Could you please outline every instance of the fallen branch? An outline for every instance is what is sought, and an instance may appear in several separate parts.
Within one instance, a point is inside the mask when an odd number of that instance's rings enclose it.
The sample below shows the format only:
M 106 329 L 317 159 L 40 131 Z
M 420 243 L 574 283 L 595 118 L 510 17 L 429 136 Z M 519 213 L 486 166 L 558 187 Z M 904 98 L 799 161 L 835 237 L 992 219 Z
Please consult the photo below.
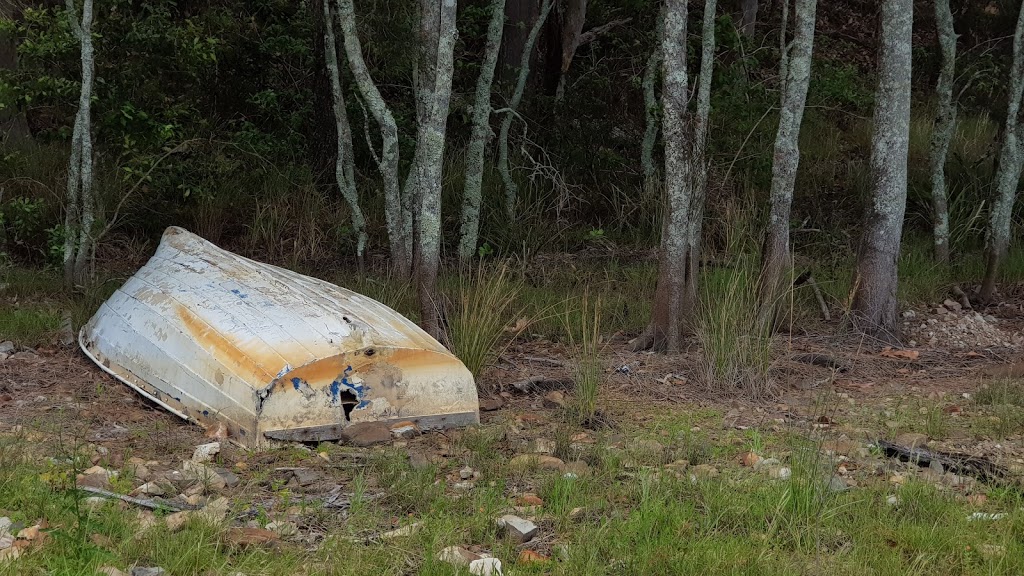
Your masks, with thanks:
M 529 362 L 543 364 L 556 367 L 566 367 L 566 363 L 562 361 L 550 358 L 538 357 L 527 356 L 522 359 Z
M 941 464 L 944 470 L 962 475 L 971 476 L 985 482 L 1004 480 L 1007 476 L 1009 471 L 984 458 L 961 454 L 933 451 L 919 447 L 909 447 L 903 446 L 883 440 L 877 440 L 876 445 L 881 449 L 887 457 L 896 458 L 902 461 L 914 463 L 922 467 L 929 467 L 934 462 Z
M 152 499 L 147 499 L 137 498 L 126 495 L 88 486 L 82 486 L 77 489 L 109 499 L 116 499 L 139 506 L 155 510 L 162 509 L 178 512 L 185 510 L 194 510 L 200 508 L 193 506 L 172 504 L 165 500 L 156 498 Z
M 631 17 L 611 21 L 603 25 L 597 26 L 588 31 L 581 34 L 580 35 L 577 42 L 577 48 L 595 40 L 600 36 L 608 32 L 618 26 L 626 24 L 632 21 Z
M 813 353 L 809 354 L 803 354 L 795 356 L 791 359 L 794 361 L 831 369 L 841 373 L 849 372 L 849 368 L 841 363 L 833 357 L 822 354 Z
M 572 380 L 563 380 L 553 379 L 546 376 L 535 376 L 512 383 L 511 386 L 524 393 L 533 390 L 546 388 L 550 389 L 559 388 L 566 388 L 572 385 Z

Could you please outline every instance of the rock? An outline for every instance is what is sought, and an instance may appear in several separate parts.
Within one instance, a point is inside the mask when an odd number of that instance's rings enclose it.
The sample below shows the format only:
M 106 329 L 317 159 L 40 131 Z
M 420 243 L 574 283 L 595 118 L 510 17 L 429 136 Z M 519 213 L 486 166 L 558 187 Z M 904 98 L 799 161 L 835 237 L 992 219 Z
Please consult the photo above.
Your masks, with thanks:
M 131 570 L 131 576 L 166 576 L 167 572 L 161 567 L 133 567 Z
M 942 476 L 945 471 L 943 464 L 937 460 L 931 460 L 929 464 L 929 470 L 938 476 Z
M 480 411 L 488 412 L 498 410 L 504 406 L 504 401 L 501 397 L 489 396 L 487 397 L 483 397 L 479 399 L 479 407 Z
M 8 517 L 0 517 L 0 537 L 9 534 L 13 523 Z
M 999 545 L 995 545 L 983 543 L 978 546 L 978 550 L 984 558 L 990 560 L 1004 556 L 1006 552 L 1006 547 Z
M 888 495 L 886 499 L 886 503 L 891 506 L 896 506 L 899 502 L 899 498 L 895 495 Z
M 514 457 L 510 460 L 509 465 L 513 467 L 525 467 L 536 466 L 542 469 L 563 471 L 566 466 L 565 462 L 553 456 L 533 454 L 521 454 Z
M 0 535 L 0 551 L 8 549 L 14 546 L 15 540 L 16 540 L 14 536 L 9 534 Z
M 829 491 L 838 493 L 845 491 L 849 488 L 845 480 L 838 476 L 833 475 L 830 479 L 828 485 Z
M 82 504 L 91 510 L 96 510 L 102 507 L 107 504 L 108 500 L 105 498 L 97 496 L 93 496 L 82 499 Z
M 224 481 L 226 487 L 234 487 L 240 482 L 240 478 L 232 472 L 224 468 L 215 468 L 214 470 Z
M 12 354 L 15 350 L 15 345 L 12 341 L 8 340 L 0 342 L 0 354 Z
M 385 423 L 379 422 L 364 422 L 352 424 L 343 429 L 341 433 L 341 440 L 352 445 L 360 447 L 365 447 L 388 442 L 392 440 L 391 430 Z
M 565 408 L 566 404 L 566 397 L 561 391 L 553 390 L 544 395 L 544 406 L 550 408 Z
M 209 503 L 200 510 L 196 512 L 196 516 L 212 524 L 218 524 L 224 521 L 230 508 L 230 504 L 227 498 L 221 497 Z
M 471 490 L 475 487 L 475 483 L 472 481 L 462 481 L 460 482 L 456 482 L 453 486 L 454 490 L 466 491 Z
M 403 421 L 390 425 L 390 434 L 395 438 L 410 439 L 418 435 L 420 432 L 415 423 L 411 421 Z
M 134 493 L 150 496 L 163 496 L 166 492 L 165 488 L 158 483 L 154 482 L 148 482 L 141 485 L 135 489 Z
M 170 532 L 175 532 L 181 529 L 185 525 L 192 515 L 192 511 L 187 510 L 170 514 L 164 518 L 167 527 Z
M 545 502 L 535 494 L 531 493 L 524 493 L 517 499 L 520 504 L 524 506 L 542 506 Z
M 419 531 L 422 527 L 422 522 L 414 522 L 414 523 L 380 534 L 379 539 L 386 540 L 397 538 L 410 536 Z
M 780 465 L 780 461 L 775 458 L 762 458 L 755 462 L 754 468 L 757 469 L 776 467 Z
M 38 525 L 35 525 L 24 528 L 17 533 L 17 539 L 20 540 L 32 541 L 37 539 L 40 535 L 40 529 Z
M 710 478 L 718 476 L 719 472 L 717 468 L 709 464 L 700 464 L 690 468 L 691 472 L 691 475 L 694 479 L 699 478 Z
M 110 488 L 110 480 L 117 477 L 117 472 L 108 470 L 99 466 L 94 466 L 84 471 L 76 477 L 76 484 L 80 487 L 89 487 L 107 490 Z
M 459 475 L 462 480 L 467 480 L 473 478 L 474 474 L 473 468 L 467 466 L 460 470 Z
M 984 494 L 972 494 L 966 497 L 967 502 L 975 506 L 979 506 L 984 505 L 987 501 L 987 496 Z
M 193 484 L 198 483 L 203 490 L 208 491 L 218 491 L 226 488 L 226 480 L 212 468 L 204 464 L 191 461 L 185 461 L 182 467 L 182 471 L 186 477 L 192 480 Z
M 423 453 L 419 451 L 409 450 L 408 453 L 409 462 L 411 467 L 416 470 L 423 470 L 428 468 L 431 464 L 430 459 Z
M 898 435 L 895 440 L 895 443 L 909 448 L 922 447 L 926 446 L 928 439 L 927 435 L 919 433 L 908 432 Z
M 232 527 L 225 531 L 223 536 L 224 541 L 232 545 L 244 547 L 251 546 L 263 546 L 271 544 L 280 540 L 279 534 L 273 531 L 261 528 L 241 527 Z
M 266 525 L 266 529 L 275 533 L 285 539 L 291 538 L 297 535 L 299 531 L 297 526 L 294 522 L 286 521 L 277 521 L 275 522 L 271 522 Z
M 9 355 L 7 359 L 13 361 L 36 362 L 40 360 L 40 358 L 35 352 L 27 350 L 23 350 Z
M 471 562 L 478 560 L 482 557 L 459 546 L 448 546 L 440 551 L 436 556 L 437 560 L 457 566 L 469 566 Z
M 529 448 L 530 452 L 537 454 L 553 454 L 556 450 L 556 442 L 552 440 L 544 438 L 535 438 L 530 444 Z
M 205 463 L 211 461 L 215 455 L 219 453 L 221 449 L 221 445 L 220 442 L 213 442 L 211 443 L 203 444 L 196 447 L 192 456 L 191 461 L 197 463 Z
M 565 464 L 563 469 L 567 477 L 570 473 L 577 477 L 586 475 L 590 473 L 590 469 L 589 465 L 582 461 L 572 461 Z
M 551 559 L 532 550 L 525 549 L 520 552 L 517 562 L 521 564 L 542 563 L 550 561 Z
M 114 567 L 108 566 L 104 566 L 97 569 L 97 573 L 106 576 L 126 576 L 126 574 L 120 570 Z
M 291 477 L 288 484 L 292 486 L 304 487 L 309 486 L 319 481 L 322 477 L 322 475 L 319 471 L 307 468 L 298 468 L 291 471 Z
M 741 465 L 748 467 L 755 467 L 762 458 L 756 453 L 751 451 L 743 454 L 740 459 Z
M 503 576 L 502 567 L 502 563 L 497 558 L 483 558 L 472 561 L 469 566 L 469 571 L 471 575 L 478 576 Z
M 961 311 L 963 306 L 959 303 L 950 299 L 947 299 L 942 302 L 944 307 L 951 311 Z
M 534 523 L 514 515 L 506 515 L 497 520 L 497 524 L 500 530 L 507 536 L 519 543 L 525 543 L 532 539 L 538 532 L 538 528 Z
M 137 528 L 136 533 L 136 537 L 139 537 L 152 527 L 156 525 L 157 519 L 154 513 L 149 510 L 139 510 L 136 517 Z

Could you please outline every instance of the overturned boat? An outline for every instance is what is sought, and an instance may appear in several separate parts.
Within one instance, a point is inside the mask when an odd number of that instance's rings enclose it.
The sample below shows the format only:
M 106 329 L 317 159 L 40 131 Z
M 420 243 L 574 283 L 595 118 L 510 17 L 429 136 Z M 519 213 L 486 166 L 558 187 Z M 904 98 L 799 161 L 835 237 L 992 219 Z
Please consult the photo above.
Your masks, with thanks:
M 153 257 L 103 304 L 78 335 L 81 348 L 99 367 L 175 414 L 203 425 L 225 423 L 231 438 L 245 446 L 257 446 L 269 440 L 325 441 L 339 439 L 344 429 L 356 423 L 413 421 L 421 429 L 455 427 L 479 422 L 478 400 L 474 379 L 463 363 L 412 322 L 379 302 L 333 284 L 233 254 L 179 227 L 167 228 Z

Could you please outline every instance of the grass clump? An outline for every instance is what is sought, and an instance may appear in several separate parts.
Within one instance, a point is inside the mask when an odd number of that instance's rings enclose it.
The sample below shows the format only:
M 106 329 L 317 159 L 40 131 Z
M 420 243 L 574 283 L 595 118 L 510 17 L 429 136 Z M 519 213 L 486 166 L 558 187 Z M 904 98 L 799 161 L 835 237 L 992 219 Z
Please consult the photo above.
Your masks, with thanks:
M 600 297 L 592 302 L 589 295 L 583 295 L 580 304 L 580 314 L 574 323 L 568 310 L 564 317 L 565 327 L 572 352 L 571 364 L 575 386 L 575 393 L 570 406 L 573 419 L 582 424 L 587 424 L 592 422 L 597 412 L 597 397 L 604 377 L 601 359 L 602 345 L 601 332 L 601 315 L 602 307 Z
M 503 266 L 494 270 L 482 265 L 477 268 L 475 273 L 463 272 L 458 276 L 458 286 L 447 300 L 447 319 L 446 342 L 448 347 L 466 366 L 476 378 L 501 354 L 515 336 L 527 327 L 529 321 L 517 321 L 508 331 L 509 321 L 519 316 L 516 306 L 520 285 L 511 278 L 507 268 Z
M 712 392 L 731 394 L 739 393 L 752 398 L 764 398 L 774 395 L 775 386 L 772 376 L 774 338 L 772 305 L 763 303 L 758 292 L 757 274 L 752 264 L 740 262 L 734 269 L 724 268 L 711 271 L 704 276 L 702 299 L 696 322 L 696 337 L 702 349 L 702 358 L 698 370 L 698 381 Z

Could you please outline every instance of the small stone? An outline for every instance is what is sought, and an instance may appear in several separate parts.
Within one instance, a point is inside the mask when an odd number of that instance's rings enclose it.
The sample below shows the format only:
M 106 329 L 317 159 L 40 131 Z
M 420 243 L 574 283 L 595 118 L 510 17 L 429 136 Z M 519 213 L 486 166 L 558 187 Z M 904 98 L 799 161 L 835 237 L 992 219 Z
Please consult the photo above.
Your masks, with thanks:
M 203 491 L 219 491 L 226 488 L 226 480 L 212 468 L 204 464 L 191 461 L 184 461 L 182 469 L 185 478 L 192 480 L 192 486 L 197 486 Z
M 237 485 L 240 481 L 239 477 L 231 471 L 224 468 L 215 468 L 214 470 L 224 481 L 226 487 L 233 487 Z
M 940 461 L 936 460 L 931 460 L 929 464 L 929 470 L 938 476 L 944 475 L 945 470 L 943 465 Z
M 906 479 L 903 475 L 897 474 L 889 477 L 889 482 L 893 484 L 900 485 L 904 484 Z
M 780 461 L 775 458 L 764 458 L 757 460 L 754 464 L 754 468 L 757 469 L 768 468 L 780 465 Z
M 170 532 L 175 532 L 179 530 L 184 526 L 191 516 L 192 511 L 184 511 L 173 513 L 165 517 L 165 522 L 167 527 Z
M 126 574 L 120 570 L 114 567 L 108 566 L 104 566 L 97 569 L 98 574 L 105 576 L 126 576 Z
M 266 529 L 278 534 L 282 538 L 286 539 L 294 537 L 298 534 L 298 527 L 294 522 L 286 521 L 281 521 L 277 522 L 271 522 L 266 525 Z
M 709 464 L 699 464 L 691 468 L 692 476 L 696 478 L 710 478 L 718 476 L 719 472 L 717 468 Z
M 341 440 L 347 443 L 360 447 L 365 447 L 377 444 L 385 443 L 391 441 L 392 437 L 390 428 L 386 424 L 379 422 L 364 422 L 352 424 L 343 429 L 341 433 Z
M 9 534 L 13 523 L 8 517 L 0 517 L 0 537 Z
M 419 531 L 422 527 L 422 523 L 418 522 L 414 522 L 414 523 L 380 534 L 379 538 L 385 540 L 410 536 Z
M 410 421 L 403 421 L 391 425 L 390 428 L 391 435 L 395 438 L 407 439 L 411 439 L 418 435 L 420 431 L 414 422 Z
M 966 497 L 967 502 L 973 505 L 978 506 L 984 505 L 987 501 L 987 496 L 984 494 L 972 494 Z
M 959 303 L 950 299 L 943 300 L 943 306 L 945 306 L 948 310 L 953 311 L 958 311 L 962 310 L 962 305 Z
M 209 503 L 196 513 L 196 516 L 203 519 L 212 524 L 218 524 L 224 521 L 230 508 L 230 504 L 227 498 L 221 497 Z
M 547 557 L 532 550 L 525 549 L 520 552 L 517 562 L 521 564 L 542 563 L 550 561 L 550 558 Z
M 555 390 L 547 393 L 544 397 L 544 405 L 549 408 L 564 408 L 566 405 L 566 399 L 564 394 L 560 391 Z
M 423 470 L 427 468 L 431 465 L 430 459 L 423 453 L 419 451 L 409 450 L 408 452 L 409 462 L 411 467 L 416 470 Z
M 91 510 L 95 510 L 101 508 L 108 502 L 105 498 L 97 496 L 83 498 L 82 502 L 85 506 Z
M 459 475 L 462 480 L 467 480 L 473 478 L 474 472 L 473 468 L 467 466 L 460 470 Z
M 38 525 L 32 525 L 34 526 L 27 527 L 19 531 L 17 535 L 17 540 L 25 540 L 30 541 L 34 540 L 38 538 L 40 534 L 40 529 Z
M 436 556 L 437 560 L 457 566 L 469 566 L 471 562 L 482 558 L 477 554 L 458 546 L 448 546 L 440 551 Z
M 556 442 L 552 440 L 544 438 L 535 438 L 530 445 L 530 452 L 537 454 L 553 454 L 556 450 Z
M 9 354 L 13 353 L 15 349 L 15 345 L 12 341 L 8 340 L 0 342 L 0 354 Z
M 1004 556 L 1006 552 L 1006 547 L 999 545 L 995 545 L 983 543 L 978 546 L 979 551 L 983 557 L 990 560 L 996 558 Z
M 845 480 L 838 476 L 833 475 L 830 479 L 828 486 L 828 489 L 832 492 L 842 492 L 847 490 L 848 486 Z
M 475 487 L 475 483 L 472 481 L 462 481 L 460 482 L 456 482 L 453 486 L 454 490 L 466 491 L 471 490 Z
M 886 503 L 891 506 L 896 506 L 899 502 L 899 498 L 895 495 L 888 495 L 886 499 Z
M 521 454 L 514 457 L 510 460 L 509 465 L 513 467 L 523 467 L 536 466 L 542 469 L 563 471 L 566 466 L 565 462 L 553 456 L 532 454 Z
M 301 487 L 309 486 L 319 481 L 322 477 L 321 473 L 316 470 L 305 468 L 299 468 L 291 471 L 291 478 L 288 483 L 290 484 Z
M 469 569 L 470 574 L 476 576 L 503 576 L 501 561 L 495 558 L 481 558 L 470 562 Z
M 131 576 L 166 576 L 167 572 L 161 567 L 135 567 L 131 569 Z
M 927 445 L 928 438 L 927 435 L 919 433 L 908 432 L 898 435 L 895 440 L 895 443 L 905 446 L 909 448 L 923 447 Z
M 740 459 L 740 463 L 744 466 L 749 467 L 755 467 L 762 458 L 756 453 L 751 451 L 743 454 Z
M 192 462 L 201 463 L 205 463 L 211 461 L 215 455 L 219 453 L 221 449 L 221 445 L 220 442 L 213 442 L 211 443 L 203 444 L 196 447 L 191 458 Z
M 134 492 L 137 494 L 142 494 L 150 496 L 163 496 L 167 491 L 159 484 L 155 482 L 147 482 L 136 488 Z
M 206 428 L 205 437 L 218 441 L 223 441 L 227 439 L 229 435 L 228 427 L 223 422 L 216 422 Z
M 523 493 L 518 499 L 519 503 L 524 506 L 542 506 L 545 502 L 535 494 L 531 493 Z
M 507 536 L 519 543 L 525 543 L 532 539 L 537 533 L 539 529 L 534 523 L 514 515 L 504 515 L 497 522 L 499 528 Z

